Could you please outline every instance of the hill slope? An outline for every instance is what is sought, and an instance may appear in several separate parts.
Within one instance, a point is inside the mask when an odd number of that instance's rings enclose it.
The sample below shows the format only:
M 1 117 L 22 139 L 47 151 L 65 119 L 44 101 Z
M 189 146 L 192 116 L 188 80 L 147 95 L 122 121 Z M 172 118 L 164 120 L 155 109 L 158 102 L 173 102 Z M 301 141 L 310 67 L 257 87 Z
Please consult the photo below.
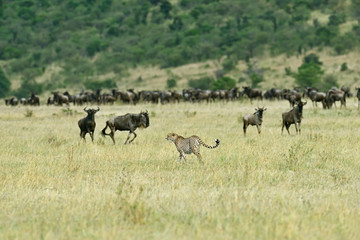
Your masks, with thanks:
M 356 9 L 360 9 L 356 1 L 311 1 L 289 0 L 284 1 L 270 0 L 241 1 L 229 0 L 222 1 L 216 0 L 183 0 L 177 1 L 155 0 L 122 1 L 102 0 L 62 1 L 50 0 L 0 1 L 0 18 L 0 55 L 1 65 L 12 82 L 12 88 L 17 95 L 23 93 L 22 89 L 39 91 L 61 88 L 90 88 L 101 84 L 105 87 L 123 87 L 166 88 L 163 80 L 158 83 L 158 79 L 165 79 L 176 76 L 179 80 L 178 87 L 186 87 L 188 79 L 207 74 L 222 68 L 224 64 L 231 67 L 225 74 L 239 78 L 244 60 L 260 59 L 259 64 L 263 64 L 272 71 L 266 71 L 264 86 L 271 85 L 274 78 L 282 79 L 283 70 L 271 73 L 275 68 L 285 68 L 276 59 L 285 59 L 277 56 L 294 56 L 320 50 L 330 56 L 344 54 L 357 48 L 360 34 Z M 194 70 L 194 75 L 187 73 L 178 73 L 179 69 L 194 68 L 194 63 L 202 65 L 201 69 Z M 155 70 L 157 74 L 137 72 L 143 68 Z M 284 78 L 284 82 L 278 85 L 291 84 L 292 79 Z

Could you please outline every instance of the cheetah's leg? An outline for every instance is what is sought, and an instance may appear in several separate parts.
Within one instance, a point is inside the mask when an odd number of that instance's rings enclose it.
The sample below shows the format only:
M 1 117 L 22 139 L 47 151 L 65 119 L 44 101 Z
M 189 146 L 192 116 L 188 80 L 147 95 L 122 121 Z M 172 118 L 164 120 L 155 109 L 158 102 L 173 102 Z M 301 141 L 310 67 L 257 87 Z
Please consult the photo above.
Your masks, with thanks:
M 200 163 L 203 164 L 202 157 L 200 153 L 201 152 L 195 152 L 194 154 L 196 155 Z

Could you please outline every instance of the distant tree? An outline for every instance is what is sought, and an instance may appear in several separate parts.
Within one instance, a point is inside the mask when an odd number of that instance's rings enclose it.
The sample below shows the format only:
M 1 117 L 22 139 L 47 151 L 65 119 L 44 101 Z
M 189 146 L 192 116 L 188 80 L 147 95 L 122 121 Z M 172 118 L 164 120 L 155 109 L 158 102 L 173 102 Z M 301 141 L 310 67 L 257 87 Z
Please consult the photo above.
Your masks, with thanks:
M 195 79 L 190 79 L 188 83 L 189 87 L 203 89 L 211 89 L 214 81 L 215 80 L 211 77 L 201 77 L 203 78 Z
M 173 20 L 173 23 L 169 25 L 170 30 L 175 31 L 181 30 L 183 26 L 183 23 L 181 17 L 177 17 L 179 16 L 175 17 Z
M 298 73 L 295 73 L 294 76 L 297 84 L 302 87 L 319 87 L 321 84 L 321 77 L 324 73 L 324 72 L 321 68 L 322 63 L 319 60 L 318 56 L 315 54 L 311 54 L 304 57 L 303 63 L 298 69 Z
M 221 78 L 220 78 L 216 80 L 212 83 L 211 89 L 213 90 L 222 89 L 230 89 L 236 86 L 236 80 L 226 76 Z
M 177 82 L 176 79 L 172 78 L 170 79 L 168 79 L 167 82 L 167 88 L 171 89 L 172 88 L 176 87 L 177 86 Z
M 160 5 L 160 11 L 165 15 L 163 16 L 167 19 L 170 18 L 170 11 L 172 10 L 172 6 L 170 2 L 166 0 L 163 0 Z
M 341 67 L 340 71 L 344 71 L 348 70 L 348 67 L 346 62 L 344 62 L 341 66 Z
M 5 97 L 8 93 L 10 89 L 11 84 L 7 77 L 6 76 L 2 68 L 0 66 L 0 98 L 1 98 Z
M 225 72 L 226 72 L 230 71 L 234 69 L 236 65 L 236 62 L 231 58 L 230 57 L 226 58 L 222 63 L 222 66 Z

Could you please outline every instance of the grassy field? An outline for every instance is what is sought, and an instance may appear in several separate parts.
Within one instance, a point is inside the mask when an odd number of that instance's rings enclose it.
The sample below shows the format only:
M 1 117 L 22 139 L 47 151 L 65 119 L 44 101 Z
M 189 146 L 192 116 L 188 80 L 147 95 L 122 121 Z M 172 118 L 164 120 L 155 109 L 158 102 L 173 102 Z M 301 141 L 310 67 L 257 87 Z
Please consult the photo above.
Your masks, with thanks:
M 310 102 L 305 106 L 301 135 L 296 136 L 294 126 L 289 129 L 293 135 L 281 134 L 281 113 L 289 109 L 288 102 L 259 102 L 267 107 L 261 135 L 257 134 L 255 127 L 249 127 L 246 138 L 242 132 L 241 117 L 245 114 L 254 112 L 257 103 L 251 105 L 248 101 L 210 104 L 142 105 L 131 106 L 125 105 L 103 106 L 96 116 L 97 125 L 94 144 L 88 135 L 85 143 L 80 140 L 77 121 L 85 115 L 81 107 L 12 107 L 0 106 L 0 239 L 360 239 L 360 158 L 359 143 L 360 115 L 355 100 L 349 98 L 346 109 L 313 109 Z M 136 130 L 138 136 L 132 144 L 123 146 L 127 133 L 118 131 L 115 136 L 117 143 L 113 145 L 111 139 L 101 137 L 100 132 L 109 116 L 141 111 L 147 109 L 150 114 L 150 127 Z M 186 137 L 195 134 L 199 136 L 208 144 L 213 145 L 216 137 L 222 141 L 218 149 L 201 149 L 205 164 L 201 166 L 194 155 L 188 157 L 188 163 L 177 162 L 178 154 L 173 143 L 164 140 L 168 132 L 175 132 Z

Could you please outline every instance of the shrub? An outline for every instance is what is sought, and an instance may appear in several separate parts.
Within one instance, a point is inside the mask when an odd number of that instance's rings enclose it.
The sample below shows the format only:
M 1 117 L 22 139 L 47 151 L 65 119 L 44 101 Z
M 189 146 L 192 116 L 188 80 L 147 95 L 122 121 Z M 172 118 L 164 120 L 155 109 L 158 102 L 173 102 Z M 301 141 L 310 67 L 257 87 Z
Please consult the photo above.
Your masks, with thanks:
M 321 68 L 322 63 L 319 61 L 319 57 L 315 54 L 310 54 L 306 56 L 305 56 L 303 60 L 303 64 L 298 68 L 298 73 L 294 74 L 293 75 L 295 79 L 297 84 L 302 87 L 318 87 L 321 83 L 321 76 L 322 76 L 324 72 Z
M 344 62 L 341 66 L 341 67 L 340 71 L 344 71 L 348 70 L 348 68 L 347 63 Z
M 188 83 L 189 87 L 203 89 L 209 89 L 211 88 L 214 81 L 215 80 L 211 77 L 201 77 L 203 78 L 195 79 L 190 79 Z
M 84 84 L 87 89 L 91 89 L 96 90 L 94 89 L 111 88 L 116 88 L 116 84 L 114 80 L 112 79 L 108 79 L 104 80 L 86 80 Z
M 212 90 L 223 89 L 230 89 L 236 86 L 236 80 L 229 77 L 222 77 L 213 82 L 212 86 Z
M 167 82 L 167 88 L 171 89 L 172 88 L 176 87 L 177 83 L 177 81 L 175 79 L 171 78 L 172 79 L 168 79 Z

